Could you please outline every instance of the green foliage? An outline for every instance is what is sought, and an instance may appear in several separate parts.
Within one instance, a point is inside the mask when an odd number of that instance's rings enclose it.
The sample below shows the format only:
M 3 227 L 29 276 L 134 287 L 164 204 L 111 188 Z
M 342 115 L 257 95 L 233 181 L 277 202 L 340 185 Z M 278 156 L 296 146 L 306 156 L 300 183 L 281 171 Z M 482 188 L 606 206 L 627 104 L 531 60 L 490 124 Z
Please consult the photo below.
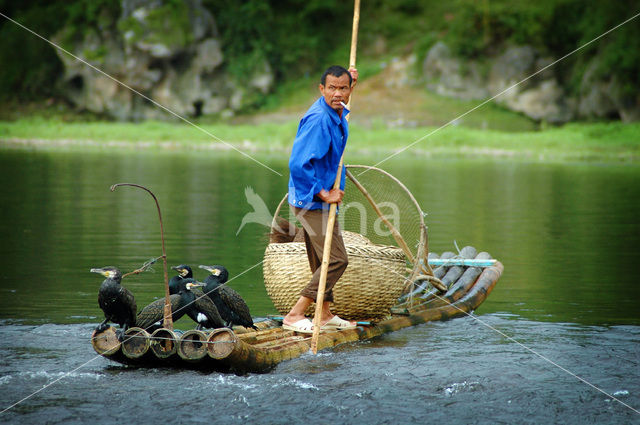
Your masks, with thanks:
M 58 75 L 62 72 L 62 65 L 49 45 L 44 41 L 35 37 L 24 29 L 13 23 L 3 18 L 0 24 L 0 79 L 0 98 L 4 99 L 14 97 L 25 99 L 41 96 L 48 96 L 52 94 L 53 83 Z M 0 10 L 6 15 L 27 27 L 46 37 L 52 34 L 56 29 L 55 24 L 45 15 L 55 15 L 61 12 L 60 6 L 44 1 L 29 2 L 27 6 L 21 7 L 14 2 L 7 2 L 0 3 Z
M 132 16 L 118 20 L 118 29 L 123 33 L 130 32 L 134 35 L 124 41 L 129 44 L 144 40 L 147 43 L 160 43 L 164 45 L 180 47 L 184 47 L 193 42 L 192 32 L 190 27 L 189 12 L 187 5 L 183 2 L 174 0 L 170 1 L 166 1 L 164 5 L 149 10 L 143 24 L 136 18 Z
M 100 62 L 107 56 L 108 50 L 106 46 L 100 46 L 94 50 L 86 49 L 84 50 L 82 55 L 87 61 L 95 63 Z
M 497 47 L 502 46 L 506 43 L 517 44 L 531 44 L 535 46 L 542 46 L 547 24 L 556 4 L 561 4 L 563 0 L 544 0 L 534 3 L 522 0 L 515 1 L 505 0 L 485 0 L 477 2 L 466 0 L 459 0 L 457 7 L 444 39 L 452 48 L 454 52 L 463 57 L 474 58 L 491 53 Z
M 59 1 L 62 7 L 64 7 L 61 23 L 71 32 L 74 37 L 82 37 L 88 29 L 96 30 L 110 27 L 120 14 L 120 0 L 76 0 L 71 2 Z
M 535 2 L 524 0 L 484 0 L 480 1 L 458 0 L 456 10 L 446 33 L 443 38 L 456 54 L 469 58 L 478 58 L 492 53 L 507 44 L 529 44 L 553 58 L 559 58 L 601 35 L 640 11 L 640 3 L 636 0 L 626 0 L 611 2 L 572 0 L 542 0 Z M 597 77 L 614 76 L 619 79 L 623 91 L 633 103 L 633 95 L 640 87 L 640 26 L 635 20 L 617 29 L 575 55 L 568 58 L 555 66 L 555 73 L 567 87 L 570 93 L 576 93 L 579 88 L 586 64 L 597 54 L 600 60 Z
M 601 60 L 597 71 L 599 77 L 614 76 L 618 78 L 622 86 L 623 93 L 629 98 L 629 102 L 635 102 L 640 85 L 640 25 L 637 19 L 617 29 L 603 38 L 601 42 L 590 48 L 592 54 L 598 53 Z M 640 13 L 640 4 L 636 1 L 627 0 L 610 3 L 593 2 L 586 8 L 582 22 L 580 45 L 590 41 L 628 19 L 632 13 Z
M 263 60 L 267 60 L 279 80 L 284 80 L 294 75 L 300 75 L 306 72 L 318 72 L 317 68 L 326 56 L 338 47 L 344 45 L 350 30 L 352 6 L 339 0 L 268 0 L 249 0 L 240 3 L 234 0 L 205 0 L 204 4 L 212 11 L 220 32 L 224 52 L 229 70 L 240 79 L 249 78 L 256 69 L 261 66 Z
M 437 36 L 433 32 L 429 32 L 424 35 L 416 40 L 416 45 L 414 49 L 417 58 L 416 63 L 419 71 L 426 56 L 430 48 L 434 45 L 437 40 Z
M 530 44 L 549 57 L 559 58 L 632 16 L 640 10 L 639 0 L 593 1 L 573 0 L 480 0 L 368 0 L 362 2 L 358 56 L 382 60 L 394 55 L 416 52 L 420 63 L 430 46 L 442 39 L 459 55 L 468 58 L 482 58 L 498 52 L 508 44 Z M 289 80 L 314 78 L 324 66 L 336 63 L 347 65 L 352 20 L 353 2 L 336 0 L 203 0 L 203 5 L 212 12 L 219 32 L 227 69 L 242 85 L 268 64 L 275 74 L 277 87 Z M 54 95 L 54 82 L 64 70 L 52 46 L 7 20 L 0 20 L 0 98 L 28 99 Z M 82 38 L 90 31 L 97 35 L 117 22 L 121 14 L 121 0 L 0 0 L 0 10 L 48 39 L 64 30 L 66 43 Z M 579 88 L 586 64 L 599 55 L 598 76 L 616 78 L 631 103 L 640 86 L 640 24 L 635 20 L 610 33 L 587 48 L 554 66 L 555 73 L 574 94 Z M 162 7 L 153 10 L 147 18 L 147 24 L 164 30 L 161 42 L 184 46 L 191 42 L 187 7 L 182 0 L 162 0 Z M 133 31 L 134 39 L 146 36 L 145 29 L 133 17 L 120 22 L 121 29 Z M 106 52 L 98 50 L 89 56 L 98 61 Z
M 9 99 L 26 100 L 51 96 L 55 94 L 55 83 L 63 71 L 63 67 L 52 45 L 12 22 L 2 19 L 0 23 L 0 63 L 4 64 L 0 68 L 0 99 Z M 0 9 L 3 13 L 44 38 L 49 39 L 64 28 L 71 37 L 77 37 L 89 28 L 95 28 L 108 22 L 109 13 L 119 13 L 119 0 L 79 0 L 72 2 L 61 0 L 36 0 L 19 2 L 8 0 L 0 2 Z

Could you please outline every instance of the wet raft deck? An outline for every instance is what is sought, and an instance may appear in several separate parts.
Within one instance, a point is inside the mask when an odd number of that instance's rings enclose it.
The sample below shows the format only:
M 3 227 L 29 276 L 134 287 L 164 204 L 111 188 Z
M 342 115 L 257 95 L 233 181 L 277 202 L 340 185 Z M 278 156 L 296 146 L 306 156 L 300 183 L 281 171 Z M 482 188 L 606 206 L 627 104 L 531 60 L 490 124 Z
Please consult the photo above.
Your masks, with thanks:
M 232 330 L 224 328 L 207 332 L 192 330 L 184 332 L 159 329 L 151 334 L 140 328 L 130 328 L 121 342 L 116 337 L 115 328 L 111 327 L 101 333 L 92 335 L 92 345 L 98 354 L 122 364 L 144 367 L 174 367 L 240 373 L 254 372 L 258 373 L 267 372 L 283 361 L 298 357 L 310 351 L 311 335 L 284 330 L 278 321 L 270 319 L 256 323 L 259 331 L 249 331 L 242 327 L 236 327 Z M 458 277 L 449 287 L 449 291 L 443 297 L 428 293 L 414 298 L 412 303 L 393 308 L 390 318 L 368 325 L 362 325 L 350 330 L 321 332 L 318 342 L 318 351 L 345 343 L 371 339 L 383 334 L 430 321 L 445 320 L 465 315 L 478 307 L 488 296 L 503 272 L 503 266 L 499 261 L 492 266 L 481 269 L 477 267 L 452 267 L 440 269 L 448 275 L 454 270 Z

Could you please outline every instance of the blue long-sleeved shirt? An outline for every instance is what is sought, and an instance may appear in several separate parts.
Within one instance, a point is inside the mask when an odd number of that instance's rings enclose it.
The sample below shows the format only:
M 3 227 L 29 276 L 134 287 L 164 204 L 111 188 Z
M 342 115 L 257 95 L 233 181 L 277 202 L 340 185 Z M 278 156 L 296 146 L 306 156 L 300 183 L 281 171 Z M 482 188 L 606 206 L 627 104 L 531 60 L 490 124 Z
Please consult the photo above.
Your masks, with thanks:
M 315 194 L 319 193 L 322 189 L 331 190 L 334 184 L 340 159 L 345 148 L 348 136 L 348 123 L 345 117 L 349 111 L 345 108 L 341 117 L 320 97 L 309 109 L 301 120 L 293 146 L 289 162 L 290 171 L 288 201 L 292 205 L 299 208 L 314 209 L 328 209 L 330 205 L 321 201 Z M 343 166 L 340 188 L 344 191 L 345 169 Z

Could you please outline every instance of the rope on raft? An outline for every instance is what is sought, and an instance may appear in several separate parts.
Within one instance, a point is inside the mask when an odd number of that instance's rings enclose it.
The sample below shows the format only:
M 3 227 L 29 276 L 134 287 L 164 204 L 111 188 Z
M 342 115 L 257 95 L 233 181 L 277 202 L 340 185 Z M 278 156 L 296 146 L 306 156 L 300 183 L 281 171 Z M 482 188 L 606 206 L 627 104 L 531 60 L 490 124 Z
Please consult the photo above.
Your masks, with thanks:
M 224 343 L 226 344 L 231 343 L 235 343 L 235 341 L 232 340 L 228 341 L 217 341 L 213 342 L 205 341 L 197 341 L 203 344 L 220 344 Z M 155 336 L 150 339 L 157 340 L 166 340 L 170 341 L 179 342 L 181 338 L 175 338 L 159 337 Z M 140 338 L 145 336 L 133 335 L 121 341 L 123 343 L 135 338 Z M 96 336 L 89 339 L 89 341 L 92 341 L 106 338 L 103 336 Z M 307 339 L 309 338 L 300 338 L 300 340 Z
M 153 336 L 151 339 L 156 340 L 165 340 L 177 342 L 181 340 L 181 338 L 173 338 Z M 230 341 L 218 341 L 214 342 L 204 341 L 198 341 L 204 344 L 232 343 L 230 342 L 236 343 L 232 340 Z M 98 335 L 96 336 L 92 337 L 88 340 L 91 341 L 107 338 L 103 335 Z M 140 335 L 131 335 L 126 338 L 122 341 L 123 343 L 130 340 L 134 338 L 140 338 Z M 311 337 L 296 336 L 295 340 L 305 341 L 303 340 L 311 339 Z M 283 339 L 292 337 L 290 335 L 280 338 L 274 338 L 277 339 Z M 219 329 L 225 329 L 223 328 L 216 328 Z

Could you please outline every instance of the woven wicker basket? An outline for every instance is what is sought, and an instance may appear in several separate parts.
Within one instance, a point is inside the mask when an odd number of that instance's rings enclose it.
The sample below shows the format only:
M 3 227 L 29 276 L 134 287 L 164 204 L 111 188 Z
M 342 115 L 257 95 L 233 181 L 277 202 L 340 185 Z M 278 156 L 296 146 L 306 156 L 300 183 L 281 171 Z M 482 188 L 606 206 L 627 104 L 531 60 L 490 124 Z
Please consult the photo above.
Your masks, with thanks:
M 334 296 L 332 312 L 346 319 L 357 320 L 381 318 L 388 315 L 390 307 L 396 304 L 405 283 L 406 263 L 403 251 L 396 247 L 370 244 L 363 236 L 349 232 L 342 232 L 349 260 L 349 265 L 333 290 Z M 266 248 L 263 265 L 265 287 L 272 301 L 281 314 L 286 314 L 300 297 L 300 292 L 310 280 L 311 274 L 304 243 L 292 242 L 290 243 L 271 243 Z M 313 306 L 308 309 L 307 314 L 313 315 Z

